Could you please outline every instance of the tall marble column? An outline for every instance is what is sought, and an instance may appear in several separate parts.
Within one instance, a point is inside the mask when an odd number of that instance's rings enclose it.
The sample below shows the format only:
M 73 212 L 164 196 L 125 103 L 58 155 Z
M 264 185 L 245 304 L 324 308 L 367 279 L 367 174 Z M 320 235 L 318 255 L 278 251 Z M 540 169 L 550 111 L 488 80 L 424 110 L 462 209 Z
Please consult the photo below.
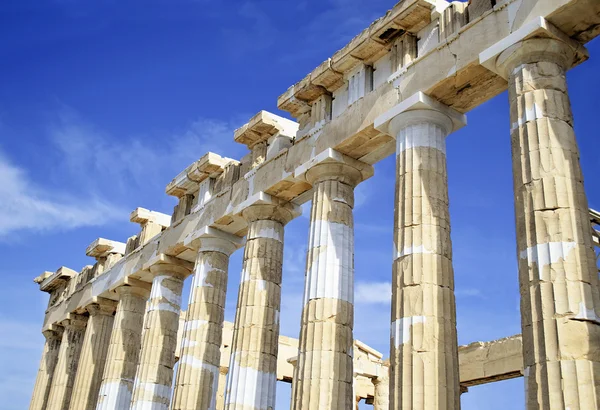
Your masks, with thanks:
M 142 286 L 120 286 L 116 291 L 119 296 L 119 300 L 114 320 L 113 327 L 106 360 L 106 364 L 98 397 L 97 410 L 128 409 L 131 402 L 134 380 L 139 359 L 145 310 L 150 291 L 142 283 Z
M 465 120 L 463 116 L 423 94 L 419 93 L 402 102 L 393 112 L 387 128 L 389 134 L 396 138 L 396 176 L 391 334 L 390 409 L 417 410 L 431 409 L 452 410 L 460 408 L 460 400 L 456 312 L 452 258 L 446 161 L 446 136 L 455 129 L 455 122 L 464 126 Z
M 116 302 L 106 299 L 102 299 L 86 307 L 89 313 L 89 317 L 86 329 L 78 366 L 77 373 L 74 383 L 70 407 L 71 410 L 94 410 L 96 405 L 110 339 L 116 306 Z
M 77 370 L 88 317 L 74 314 L 69 314 L 69 318 L 60 323 L 64 328 L 58 356 L 58 360 L 55 369 L 46 409 L 49 410 L 65 410 L 69 409 L 71 398 L 72 390 Z
M 274 205 L 253 205 L 243 211 L 243 216 L 249 223 L 236 313 L 229 373 L 227 381 L 225 405 L 227 410 L 268 410 L 275 408 L 276 373 L 278 347 L 284 232 L 284 225 L 292 219 L 293 215 L 289 209 Z
M 165 263 L 151 265 L 150 270 L 154 276 L 151 293 L 147 306 L 142 337 L 142 345 L 139 364 L 136 375 L 132 397 L 131 410 L 168 410 L 170 404 L 173 375 L 173 369 L 175 362 L 175 352 L 181 305 L 181 298 L 184 279 L 191 273 L 186 267 Z
M 63 328 L 57 325 L 56 330 L 47 330 L 42 333 L 46 339 L 34 388 L 32 399 L 30 405 L 30 410 L 44 410 L 46 407 L 55 368 L 58 360 L 59 350 L 62 338 Z
M 307 181 L 313 185 L 313 192 L 304 296 L 304 306 L 302 314 L 298 359 L 292 401 L 292 410 L 336 409 L 341 410 L 353 409 L 357 402 L 353 392 L 353 340 L 354 252 L 354 224 L 353 220 L 354 188 L 362 179 L 361 171 L 342 163 L 331 162 L 317 165 L 306 173 Z
M 240 246 L 241 238 L 214 230 L 213 236 L 206 236 L 201 238 L 195 265 L 181 347 L 181 355 L 179 360 L 172 409 L 175 410 L 215 410 L 220 377 L 220 360 L 228 275 L 229 256 Z
M 600 293 L 587 200 L 585 193 L 565 73 L 573 64 L 577 47 L 570 39 L 534 38 L 517 43 L 499 55 L 498 62 L 509 81 L 516 223 L 521 297 L 521 310 L 527 409 L 562 409 L 579 410 L 600 408 Z

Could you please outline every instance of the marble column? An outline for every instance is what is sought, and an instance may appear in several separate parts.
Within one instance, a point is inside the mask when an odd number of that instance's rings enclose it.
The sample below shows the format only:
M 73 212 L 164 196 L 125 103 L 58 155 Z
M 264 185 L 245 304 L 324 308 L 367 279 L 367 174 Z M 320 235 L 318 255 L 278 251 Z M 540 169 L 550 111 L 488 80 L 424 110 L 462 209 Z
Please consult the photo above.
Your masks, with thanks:
M 353 220 L 354 188 L 362 179 L 360 170 L 345 164 L 332 162 L 316 165 L 306 173 L 307 181 L 313 185 L 313 191 L 305 285 L 296 378 L 292 399 L 292 410 L 336 409 L 345 410 L 355 407 L 356 403 L 353 391 L 353 322 L 354 308 L 353 304 L 354 286 L 354 224 Z
M 452 410 L 460 408 L 460 400 L 456 312 L 452 258 L 446 161 L 446 136 L 467 120 L 462 115 L 421 93 L 417 93 L 400 104 L 389 122 L 388 133 L 396 138 L 396 176 L 391 330 L 390 409 L 415 410 L 433 409 Z
M 587 200 L 585 193 L 566 80 L 566 72 L 576 59 L 573 45 L 556 39 L 536 38 L 520 42 L 501 53 L 498 60 L 509 82 L 516 223 L 518 250 L 524 366 L 527 409 L 562 409 L 579 410 L 600 408 L 600 293 Z
M 216 410 L 224 410 L 225 406 L 225 394 L 227 379 L 228 371 L 228 367 L 220 367 L 218 387 L 216 405 Z
M 243 216 L 248 223 L 248 231 L 239 290 L 228 379 L 227 380 L 225 406 L 226 410 L 269 410 L 275 408 L 276 375 L 279 331 L 284 231 L 284 225 L 292 219 L 293 213 L 286 208 L 274 205 L 253 205 L 243 211 Z
M 29 409 L 32 410 L 44 410 L 46 407 L 55 368 L 58 360 L 59 350 L 62 338 L 63 328 L 57 325 L 55 330 L 47 330 L 42 333 L 46 339 L 35 384 L 32 398 Z
M 221 349 L 228 275 L 229 256 L 237 249 L 240 238 L 236 241 L 226 239 L 227 234 L 221 232 L 221 236 L 207 237 L 201 238 L 195 265 L 188 306 L 182 338 L 181 351 L 178 366 L 172 410 L 215 410 L 219 384 Z
M 119 298 L 106 360 L 106 364 L 98 397 L 97 410 L 128 409 L 131 402 L 134 380 L 139 359 L 145 310 L 150 291 L 144 286 L 134 286 L 124 285 L 116 289 Z
M 68 410 L 70 403 L 72 390 L 77 370 L 88 317 L 74 314 L 69 314 L 69 318 L 60 323 L 64 328 L 58 356 L 58 360 L 55 369 L 46 409 L 49 410 Z
M 389 368 L 386 366 L 382 366 L 380 367 L 382 374 L 372 380 L 374 387 L 374 391 L 373 410 L 390 410 L 389 402 L 390 404 L 389 395 L 389 384 L 390 380 L 389 375 Z
M 74 383 L 70 407 L 71 410 L 94 410 L 98 399 L 98 394 L 101 382 L 114 319 L 114 313 L 116 309 L 116 302 L 109 300 L 103 299 L 86 307 L 89 317 L 80 356 L 76 377 Z
M 189 275 L 190 271 L 182 266 L 165 263 L 151 265 L 150 270 L 154 277 L 150 296 L 147 307 L 142 338 L 142 345 L 132 398 L 131 410 L 168 410 L 170 405 L 171 393 L 179 317 L 181 312 L 181 298 L 184 279 Z

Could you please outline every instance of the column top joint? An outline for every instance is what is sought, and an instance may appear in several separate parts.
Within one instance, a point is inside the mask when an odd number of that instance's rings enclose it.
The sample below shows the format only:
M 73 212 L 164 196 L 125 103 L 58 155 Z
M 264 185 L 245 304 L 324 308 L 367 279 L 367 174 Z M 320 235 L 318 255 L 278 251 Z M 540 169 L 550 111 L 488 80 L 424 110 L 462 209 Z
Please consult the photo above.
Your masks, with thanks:
M 224 232 L 218 229 L 210 227 L 204 227 L 193 232 L 185 238 L 184 243 L 185 246 L 200 251 L 215 251 L 230 255 L 238 249 L 244 246 L 245 240 L 239 236 Z
M 569 69 L 589 59 L 589 54 L 583 45 L 571 38 L 541 16 L 535 18 L 514 32 L 482 52 L 479 56 L 480 64 L 503 78 L 508 79 L 512 66 L 528 62 L 537 62 L 555 59 Z M 553 42 L 556 47 L 551 47 Z
M 465 115 L 447 106 L 422 92 L 417 92 L 389 110 L 380 116 L 375 120 L 374 127 L 378 130 L 391 136 L 396 138 L 397 134 L 393 128 L 392 124 L 397 117 L 403 115 L 406 123 L 412 120 L 429 120 L 433 122 L 437 122 L 444 126 L 448 134 L 455 132 L 467 125 L 467 119 Z M 422 116 L 417 119 L 417 115 Z
M 153 257 L 143 265 L 143 270 L 151 272 L 154 275 L 159 275 L 168 272 L 185 278 L 193 271 L 193 263 L 183 260 L 179 258 L 161 253 Z
M 329 175 L 329 179 L 335 179 L 353 185 L 357 185 L 361 182 L 371 178 L 374 174 L 374 170 L 373 166 L 350 157 L 331 148 L 328 148 L 295 169 L 294 173 L 297 178 L 303 179 L 312 184 L 318 179 L 316 168 L 331 168 L 326 171 Z

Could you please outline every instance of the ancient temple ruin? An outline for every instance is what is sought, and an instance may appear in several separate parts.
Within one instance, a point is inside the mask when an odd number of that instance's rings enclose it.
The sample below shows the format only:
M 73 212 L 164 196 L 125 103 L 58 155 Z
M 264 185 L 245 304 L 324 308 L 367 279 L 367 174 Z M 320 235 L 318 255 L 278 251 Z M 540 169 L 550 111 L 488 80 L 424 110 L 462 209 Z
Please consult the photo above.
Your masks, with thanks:
M 232 136 L 250 150 L 243 159 L 230 159 L 210 152 L 183 170 L 165 189 L 179 201 L 171 216 L 139 208 L 130 217 L 141 232 L 124 243 L 98 238 L 85 252 L 97 261 L 79 272 L 63 267 L 34 279 L 50 297 L 42 331 L 46 340 L 30 410 L 273 410 L 278 379 L 292 384 L 292 410 L 353 409 L 362 398 L 379 410 L 459 409 L 461 396 L 470 386 L 524 376 L 527 409 L 600 409 L 600 292 L 594 247 L 600 243 L 591 222 L 600 223 L 600 214 L 588 210 L 566 82 L 566 71 L 588 59 L 584 44 L 600 34 L 600 0 L 472 0 L 468 3 L 439 0 L 403 0 L 278 98 L 278 106 L 297 122 L 261 111 Z M 467 124 L 466 112 L 509 89 L 513 167 L 523 334 L 496 341 L 458 347 L 446 167 L 446 137 Z M 354 188 L 373 175 L 373 164 L 395 153 L 397 159 L 390 352 L 383 354 L 353 339 Z M 300 204 L 312 201 L 303 310 L 297 340 L 279 335 L 279 324 L 285 225 L 300 214 Z M 229 255 L 244 247 L 235 323 L 223 323 Z M 185 278 L 193 280 L 187 312 L 181 312 L 181 294 Z

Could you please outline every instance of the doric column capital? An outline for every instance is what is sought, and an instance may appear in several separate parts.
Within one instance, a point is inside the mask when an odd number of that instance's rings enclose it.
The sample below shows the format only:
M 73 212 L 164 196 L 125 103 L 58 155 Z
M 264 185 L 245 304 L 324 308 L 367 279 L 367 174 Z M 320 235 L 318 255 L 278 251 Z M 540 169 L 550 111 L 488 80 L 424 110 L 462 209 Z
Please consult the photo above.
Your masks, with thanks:
M 59 326 L 58 325 L 53 327 L 53 329 L 49 329 L 42 331 L 43 336 L 44 336 L 47 341 L 56 340 L 60 340 L 62 337 L 63 332 L 65 327 Z
M 187 237 L 184 242 L 184 245 L 197 250 L 200 252 L 210 251 L 219 252 L 229 256 L 238 249 L 242 247 L 245 243 L 244 239 L 211 227 L 205 227 L 194 232 Z
M 242 211 L 242 217 L 249 223 L 261 220 L 273 220 L 281 223 L 284 225 L 296 217 L 295 208 L 290 204 L 284 204 L 279 205 L 277 204 L 255 204 L 250 206 Z
M 584 46 L 572 39 L 542 17 L 538 17 L 484 51 L 479 56 L 480 64 L 504 78 L 508 79 L 516 67 L 525 64 L 546 61 L 553 62 L 560 65 L 566 70 L 586 60 L 589 56 Z
M 430 123 L 435 124 L 441 127 L 447 135 L 458 130 L 467 124 L 466 116 L 421 92 L 417 93 L 409 97 L 376 119 L 374 125 L 376 129 L 389 135 L 396 138 L 400 130 L 408 126 L 425 123 Z
M 111 316 L 115 313 L 117 306 L 117 302 L 108 299 L 100 298 L 96 298 L 95 303 L 89 304 L 91 305 L 86 306 L 86 309 L 91 316 L 103 315 L 107 316 Z
M 88 320 L 87 316 L 71 313 L 69 313 L 66 319 L 59 323 L 62 326 L 66 329 L 81 330 L 85 329 Z
M 174 257 L 163 254 L 160 254 L 148 261 L 144 266 L 144 270 L 150 271 L 153 276 L 164 275 L 175 276 L 184 279 L 192 273 L 194 265 L 190 262 Z
M 151 289 L 151 285 L 145 282 L 141 282 L 146 286 L 135 286 L 131 284 L 120 286 L 114 290 L 119 296 L 120 299 L 130 295 L 142 297 L 147 299 L 149 297 Z
M 327 149 L 295 169 L 294 173 L 298 178 L 302 178 L 312 185 L 325 180 L 335 180 L 354 187 L 363 181 L 373 176 L 374 172 L 373 167 L 369 164 L 354 159 L 332 149 Z

